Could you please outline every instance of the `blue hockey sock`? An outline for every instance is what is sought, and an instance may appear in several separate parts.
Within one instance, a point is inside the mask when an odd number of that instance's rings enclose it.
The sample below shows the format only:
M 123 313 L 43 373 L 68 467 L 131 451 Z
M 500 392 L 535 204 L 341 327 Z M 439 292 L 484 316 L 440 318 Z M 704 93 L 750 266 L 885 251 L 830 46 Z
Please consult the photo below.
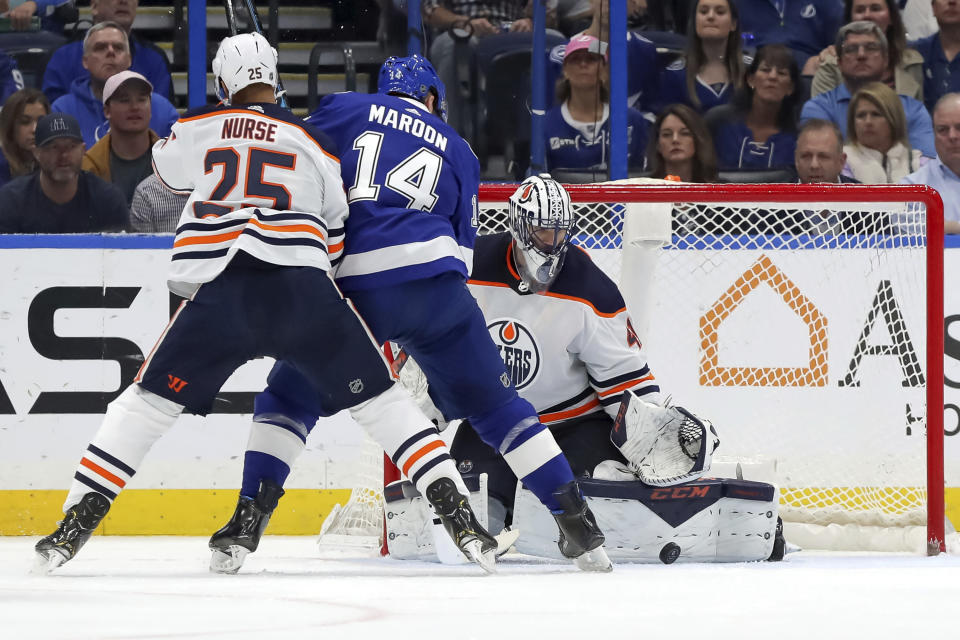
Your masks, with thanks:
M 269 479 L 282 487 L 290 472 L 290 467 L 279 459 L 271 455 L 257 451 L 247 451 L 244 460 L 243 478 L 240 495 L 253 499 L 257 496 L 262 479 Z
M 470 423 L 481 438 L 501 454 L 514 473 L 539 500 L 553 512 L 561 508 L 553 495 L 553 491 L 575 479 L 572 471 L 552 434 L 539 420 L 531 404 L 518 396 L 507 404 L 484 415 L 470 418 Z

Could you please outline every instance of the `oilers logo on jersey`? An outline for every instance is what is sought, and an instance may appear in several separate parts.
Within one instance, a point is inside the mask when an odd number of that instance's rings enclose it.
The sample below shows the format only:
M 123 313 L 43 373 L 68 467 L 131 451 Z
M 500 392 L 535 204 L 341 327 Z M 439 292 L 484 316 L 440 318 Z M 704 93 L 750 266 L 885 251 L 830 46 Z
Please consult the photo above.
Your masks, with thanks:
M 494 343 L 497 347 L 515 386 L 518 391 L 530 385 L 536 378 L 540 371 L 541 353 L 538 345 L 531 331 L 522 324 L 513 319 L 506 318 L 494 320 L 488 324 L 488 331 Z

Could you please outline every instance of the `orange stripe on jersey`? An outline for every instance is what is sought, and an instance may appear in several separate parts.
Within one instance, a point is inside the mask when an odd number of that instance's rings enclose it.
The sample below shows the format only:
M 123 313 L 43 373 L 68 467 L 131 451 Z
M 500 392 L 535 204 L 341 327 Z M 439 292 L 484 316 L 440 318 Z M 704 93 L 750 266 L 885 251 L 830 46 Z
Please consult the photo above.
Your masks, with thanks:
M 201 114 L 187 118 L 180 118 L 177 122 L 191 122 L 222 115 L 229 114 L 260 118 L 271 120 L 299 128 L 306 133 L 306 129 L 298 124 L 257 112 L 243 109 L 230 109 Z M 327 151 L 308 133 L 309 139 L 314 142 L 323 154 L 338 164 L 340 164 L 340 159 Z
M 429 443 L 410 456 L 402 469 L 403 473 L 409 477 L 409 470 L 416 462 L 430 452 L 445 446 L 443 442 L 439 440 L 436 440 Z
M 541 422 L 545 423 L 563 420 L 579 416 L 584 414 L 599 406 L 599 400 L 595 398 L 583 406 L 568 410 L 545 414 L 540 415 Z
M 472 279 L 468 279 L 468 284 L 476 285 L 481 286 L 485 286 L 502 287 L 509 288 L 509 285 L 505 283 L 489 281 L 484 281 Z
M 254 218 L 250 218 L 250 224 L 265 230 L 283 232 L 287 231 L 292 232 L 306 232 L 317 236 L 326 243 L 326 239 L 321 230 L 309 225 L 272 225 L 261 222 Z
M 121 478 L 117 476 L 84 457 L 80 461 L 81 465 L 91 470 L 121 488 L 125 487 L 125 481 Z
M 611 313 L 606 313 L 599 311 L 593 303 L 586 299 L 582 298 L 550 292 L 549 290 L 540 294 L 549 297 L 570 300 L 584 304 L 590 307 L 596 315 L 603 317 L 612 318 L 626 311 L 625 306 Z
M 625 390 L 643 382 L 654 380 L 654 377 L 651 373 L 650 375 L 634 380 L 622 384 L 599 393 L 599 397 L 605 397 Z
M 344 246 L 344 242 L 342 240 L 341 242 L 328 246 L 328 253 L 336 253 L 342 250 Z
M 184 238 L 180 238 L 175 241 L 173 245 L 174 248 L 198 244 L 209 244 L 221 242 L 237 238 L 243 232 L 243 228 L 231 232 L 213 235 L 188 237 Z

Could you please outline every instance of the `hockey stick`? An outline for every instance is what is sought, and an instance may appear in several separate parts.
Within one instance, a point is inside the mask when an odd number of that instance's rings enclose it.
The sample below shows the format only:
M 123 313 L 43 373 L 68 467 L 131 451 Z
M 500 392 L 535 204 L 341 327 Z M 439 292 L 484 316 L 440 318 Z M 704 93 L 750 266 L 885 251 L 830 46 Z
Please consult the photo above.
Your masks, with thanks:
M 224 4 L 228 31 L 231 36 L 237 35 L 238 32 L 235 12 L 233 4 L 233 0 L 224 0 Z
M 245 0 L 246 7 L 250 16 L 254 29 L 258 33 L 266 37 L 262 25 L 260 18 L 253 0 Z M 286 93 L 278 70 L 277 85 L 277 95 L 280 106 L 289 110 L 289 105 L 286 97 Z M 232 0 L 224 0 L 229 3 Z

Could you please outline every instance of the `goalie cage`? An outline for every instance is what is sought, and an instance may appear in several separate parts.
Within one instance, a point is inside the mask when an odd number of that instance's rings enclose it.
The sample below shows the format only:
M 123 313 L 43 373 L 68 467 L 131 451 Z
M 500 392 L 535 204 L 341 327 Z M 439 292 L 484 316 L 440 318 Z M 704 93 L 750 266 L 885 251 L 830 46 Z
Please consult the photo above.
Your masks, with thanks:
M 745 478 L 778 484 L 787 539 L 804 548 L 925 551 L 933 555 L 945 549 L 943 440 L 943 207 L 938 192 L 923 186 L 865 185 L 684 185 L 642 179 L 605 184 L 568 186 L 580 222 L 574 241 L 619 285 L 652 369 L 666 394 L 716 423 L 722 442 L 715 458 L 715 470 L 742 471 Z M 480 186 L 479 234 L 507 230 L 507 201 L 516 185 Z M 382 483 L 355 489 L 350 502 L 363 507 L 366 531 L 382 534 Z M 326 533 L 341 534 L 335 521 Z

